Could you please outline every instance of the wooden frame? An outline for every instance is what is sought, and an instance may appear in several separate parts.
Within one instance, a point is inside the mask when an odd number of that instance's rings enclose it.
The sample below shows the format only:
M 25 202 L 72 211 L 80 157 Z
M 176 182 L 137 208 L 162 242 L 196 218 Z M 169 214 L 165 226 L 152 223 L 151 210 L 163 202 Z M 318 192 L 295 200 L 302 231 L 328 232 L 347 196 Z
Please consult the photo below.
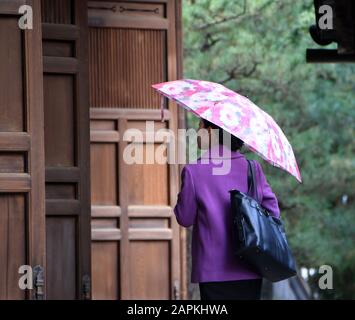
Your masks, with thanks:
M 64 43 L 72 47 L 71 56 L 63 56 L 63 51 L 54 51 L 55 54 L 48 55 L 44 52 L 43 64 L 45 74 L 54 77 L 70 76 L 70 89 L 67 85 L 63 90 L 70 90 L 65 94 L 72 95 L 70 102 L 66 100 L 62 103 L 70 103 L 72 115 L 70 126 L 73 132 L 72 141 L 66 141 L 68 150 L 72 150 L 73 155 L 72 163 L 55 165 L 50 164 L 46 166 L 46 172 L 47 194 L 50 186 L 56 190 L 55 199 L 47 198 L 46 203 L 46 212 L 47 220 L 59 224 L 55 225 L 55 229 L 63 228 L 64 232 L 73 235 L 71 253 L 75 256 L 71 262 L 71 268 L 76 268 L 67 280 L 71 289 L 69 298 L 68 292 L 59 292 L 63 287 L 53 276 L 50 281 L 59 286 L 51 294 L 58 298 L 90 299 L 91 252 L 90 247 L 91 240 L 90 195 L 90 181 L 89 177 L 90 167 L 90 148 L 88 94 L 88 66 L 87 4 L 85 0 L 71 1 L 70 12 L 48 5 L 44 13 L 46 22 L 42 23 L 43 33 L 43 43 Z M 74 195 L 70 198 L 62 198 L 63 194 L 59 190 L 61 185 L 72 188 Z M 72 24 L 56 23 L 64 14 L 72 16 Z M 56 237 L 49 235 L 47 240 L 53 242 L 52 246 L 59 246 Z M 56 143 L 60 138 L 57 134 L 49 131 Z M 67 220 L 72 218 L 70 226 L 65 224 Z M 60 156 L 60 150 L 56 151 L 55 157 Z M 54 275 L 59 270 L 49 270 Z M 51 268 L 55 269 L 57 264 L 51 264 Z M 59 19 L 54 20 L 53 16 Z
M 176 32 L 177 72 L 177 78 L 181 80 L 184 76 L 183 69 L 183 36 L 182 13 L 182 0 L 176 0 L 175 4 L 176 18 Z M 189 276 L 188 272 L 189 272 L 187 265 L 187 232 L 188 232 L 186 228 L 180 228 L 180 245 L 181 267 L 181 299 L 185 300 L 189 298 L 188 295 L 188 291 L 187 287 L 189 282 L 187 277 Z M 178 128 L 186 129 L 186 111 L 182 108 L 178 108 Z M 183 165 L 179 165 L 179 172 L 181 172 Z M 179 186 L 181 185 L 180 176 L 179 174 Z

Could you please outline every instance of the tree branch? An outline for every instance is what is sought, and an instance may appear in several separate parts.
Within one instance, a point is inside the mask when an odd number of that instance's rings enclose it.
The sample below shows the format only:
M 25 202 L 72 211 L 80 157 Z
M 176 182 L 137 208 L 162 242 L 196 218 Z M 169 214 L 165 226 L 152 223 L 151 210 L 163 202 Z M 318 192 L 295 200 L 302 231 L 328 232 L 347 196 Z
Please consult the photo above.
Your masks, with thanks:
M 197 26 L 193 27 L 197 30 L 202 31 L 207 29 L 213 26 L 219 25 L 229 21 L 235 20 L 238 22 L 240 22 L 247 18 L 252 18 L 257 16 L 265 9 L 271 4 L 275 2 L 275 0 L 271 0 L 267 2 L 263 5 L 255 12 L 247 15 L 246 13 L 247 11 L 247 0 L 244 0 L 243 5 L 243 10 L 242 12 L 235 15 L 230 16 L 215 20 L 211 22 L 206 23 L 199 26 Z
M 224 23 L 228 21 L 237 19 L 242 16 L 245 15 L 246 11 L 247 4 L 247 0 L 244 0 L 243 5 L 243 10 L 241 13 L 227 17 L 208 23 L 207 23 L 196 28 L 198 30 L 203 30 L 208 28 L 212 26 L 218 25 Z
M 254 61 L 252 66 L 249 68 L 246 66 L 241 67 L 238 65 L 237 65 L 233 68 L 230 70 L 226 71 L 226 72 L 228 76 L 223 80 L 219 82 L 222 84 L 224 84 L 234 79 L 236 79 L 242 77 L 248 77 L 252 75 L 256 70 L 259 63 L 260 62 Z

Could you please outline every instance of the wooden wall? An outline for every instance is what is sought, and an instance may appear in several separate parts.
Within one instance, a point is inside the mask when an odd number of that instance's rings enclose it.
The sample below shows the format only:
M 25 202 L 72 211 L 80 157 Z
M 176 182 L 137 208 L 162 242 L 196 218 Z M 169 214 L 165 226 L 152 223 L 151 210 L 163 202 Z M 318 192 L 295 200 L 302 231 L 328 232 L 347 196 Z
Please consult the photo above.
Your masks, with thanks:
M 164 140 L 152 142 L 148 139 L 159 129 L 168 128 L 176 132 L 178 124 L 178 112 L 176 104 L 165 102 L 165 122 L 160 121 L 160 99 L 150 86 L 154 83 L 176 79 L 179 74 L 178 21 L 180 0 L 128 1 L 44 0 L 2 0 L 0 4 L 0 257 L 0 299 L 46 298 L 51 299 L 90 299 L 98 299 L 182 299 L 181 289 L 184 278 L 181 267 L 180 229 L 172 212 L 178 190 L 178 166 L 165 164 L 141 164 L 129 165 L 123 161 L 123 153 L 126 147 L 138 142 L 122 138 L 126 130 L 138 128 L 144 131 L 142 143 L 144 149 L 156 150 Z M 38 286 L 32 293 L 18 289 L 18 267 L 23 264 L 43 266 L 45 287 Z M 25 2 L 33 7 L 34 27 L 31 31 L 18 29 L 18 7 Z M 154 123 L 155 129 L 146 129 L 146 120 Z

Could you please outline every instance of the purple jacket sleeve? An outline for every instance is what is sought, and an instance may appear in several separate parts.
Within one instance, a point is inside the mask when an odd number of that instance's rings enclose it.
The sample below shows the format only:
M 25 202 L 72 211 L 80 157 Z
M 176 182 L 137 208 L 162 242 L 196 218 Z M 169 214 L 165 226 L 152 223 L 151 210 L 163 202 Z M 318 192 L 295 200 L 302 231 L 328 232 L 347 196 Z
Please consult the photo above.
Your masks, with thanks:
M 179 224 L 185 227 L 188 227 L 194 224 L 195 219 L 197 214 L 197 207 L 195 191 L 194 185 L 191 173 L 187 167 L 185 166 L 182 171 L 181 176 L 181 189 L 178 195 L 177 203 L 174 209 L 175 216 Z
M 257 183 L 260 187 L 262 192 L 262 198 L 261 205 L 266 209 L 275 217 L 279 218 L 280 216 L 280 212 L 277 199 L 266 179 L 261 166 L 259 162 L 255 161 L 257 165 L 258 176 Z

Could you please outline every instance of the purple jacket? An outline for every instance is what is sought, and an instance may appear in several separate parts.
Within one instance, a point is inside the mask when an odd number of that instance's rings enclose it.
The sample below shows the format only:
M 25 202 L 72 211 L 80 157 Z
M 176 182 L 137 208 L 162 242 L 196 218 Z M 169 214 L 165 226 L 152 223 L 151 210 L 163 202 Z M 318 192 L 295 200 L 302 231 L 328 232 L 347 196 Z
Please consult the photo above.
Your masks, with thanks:
M 218 166 L 211 162 L 218 158 L 218 154 L 225 150 L 224 146 L 219 145 L 213 147 L 200 158 L 195 164 L 187 164 L 182 171 L 182 183 L 174 213 L 179 224 L 185 227 L 193 226 L 192 237 L 192 262 L 191 283 L 215 281 L 225 281 L 260 278 L 260 276 L 238 258 L 233 255 L 231 233 L 231 215 L 229 190 L 236 189 L 247 193 L 247 162 L 245 156 L 239 152 L 230 152 L 228 157 L 231 161 L 231 171 L 225 175 L 212 175 L 212 168 Z M 258 195 L 262 205 L 274 216 L 279 217 L 280 213 L 277 199 L 267 182 L 259 162 L 255 161 L 256 167 L 256 182 Z M 206 164 L 202 163 L 206 158 L 213 160 Z

